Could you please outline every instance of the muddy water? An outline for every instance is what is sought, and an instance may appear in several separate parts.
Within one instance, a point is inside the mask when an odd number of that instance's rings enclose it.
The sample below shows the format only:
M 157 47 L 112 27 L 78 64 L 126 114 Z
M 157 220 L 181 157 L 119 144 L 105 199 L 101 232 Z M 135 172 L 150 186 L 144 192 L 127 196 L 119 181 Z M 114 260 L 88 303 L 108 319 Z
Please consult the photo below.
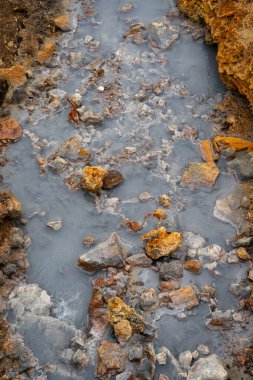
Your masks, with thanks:
M 59 67 L 63 78 L 58 81 L 58 87 L 71 95 L 76 91 L 83 92 L 90 74 L 86 67 L 98 57 L 104 62 L 105 77 L 100 80 L 100 85 L 117 80 L 119 93 L 114 102 L 120 101 L 122 109 L 115 117 L 106 119 L 102 126 L 77 129 L 67 119 L 69 108 L 65 100 L 59 108 L 44 112 L 44 106 L 48 106 L 48 99 L 42 96 L 34 110 L 29 114 L 24 106 L 13 111 L 22 119 L 24 128 L 50 143 L 39 153 L 46 157 L 67 138 L 75 134 L 83 138 L 87 149 L 95 152 L 93 164 L 110 164 L 124 175 L 125 183 L 107 193 L 107 198 L 118 198 L 116 207 L 102 207 L 101 214 L 96 211 L 94 197 L 82 192 L 70 192 L 63 182 L 62 176 L 50 172 L 40 177 L 36 157 L 37 153 L 27 135 L 7 152 L 11 162 L 3 169 L 7 188 L 11 188 L 22 202 L 27 232 L 33 241 L 29 251 L 29 263 L 28 282 L 38 284 L 50 294 L 54 303 L 53 315 L 79 328 L 86 328 L 87 307 L 91 296 L 91 281 L 93 277 L 83 273 L 76 265 L 78 256 L 85 251 L 82 242 L 85 236 L 92 234 L 97 243 L 104 241 L 111 232 L 115 231 L 137 249 L 142 249 L 140 234 L 135 235 L 120 227 L 123 217 L 142 221 L 144 214 L 157 208 L 157 198 L 164 193 L 170 195 L 175 206 L 168 214 L 167 227 L 172 230 L 191 231 L 204 237 L 208 244 L 216 243 L 229 250 L 228 240 L 232 240 L 235 231 L 227 225 L 215 220 L 212 214 L 216 199 L 227 195 L 234 183 L 233 177 L 228 176 L 220 163 L 221 173 L 213 191 L 201 190 L 196 193 L 180 187 L 180 179 L 187 161 L 201 161 L 197 141 L 209 137 L 212 122 L 208 118 L 212 113 L 212 108 L 221 98 L 225 90 L 218 76 L 215 58 L 216 48 L 206 46 L 202 39 L 194 40 L 180 25 L 185 19 L 170 19 L 171 23 L 180 27 L 181 38 L 167 51 L 152 50 L 146 43 L 137 45 L 123 39 L 123 33 L 128 30 L 130 21 L 146 25 L 176 10 L 174 1 L 162 0 L 145 0 L 133 1 L 135 8 L 127 13 L 118 13 L 117 9 L 126 3 L 116 0 L 109 1 L 99 0 L 92 4 L 97 14 L 83 19 L 82 1 L 73 3 L 73 14 L 80 15 L 77 30 L 67 34 L 62 38 L 57 55 L 50 68 L 35 70 L 35 77 L 42 78 L 52 74 Z M 185 349 L 195 350 L 198 344 L 207 344 L 212 352 L 223 352 L 224 341 L 219 333 L 207 330 L 204 323 L 209 311 L 207 305 L 201 305 L 186 319 L 180 320 L 164 311 L 157 316 L 160 333 L 155 344 L 157 348 L 163 345 L 167 345 L 176 356 Z M 236 299 L 229 291 L 229 285 L 245 273 L 245 268 L 240 264 L 228 268 L 225 264 L 218 267 L 221 276 L 215 276 L 205 270 L 198 277 L 185 272 L 182 283 L 207 284 L 216 284 L 218 303 L 223 311 L 236 307 Z M 159 82 L 170 79 L 171 85 L 159 96 L 152 93 L 144 103 L 149 106 L 150 114 L 144 117 L 139 116 L 143 103 L 132 98 L 140 91 L 140 82 Z M 33 331 L 27 326 L 24 330 L 26 343 L 32 348 L 43 365 L 51 359 L 41 348 L 40 340 L 44 333 L 35 327 Z M 89 88 L 83 96 L 83 104 L 91 109 L 101 111 L 105 105 L 104 96 Z M 196 128 L 198 137 L 193 140 L 178 136 L 167 128 L 176 124 L 181 131 L 186 124 Z M 137 147 L 137 153 L 132 160 L 112 160 L 128 146 Z M 101 44 L 98 50 L 91 52 L 84 43 L 85 35 L 90 35 Z M 60 231 L 52 231 L 46 225 L 48 220 L 61 219 L 64 225 Z M 144 289 L 158 284 L 158 277 L 143 274 Z M 51 379 L 78 378 L 78 373 L 70 372 L 47 375 Z M 80 52 L 82 56 L 81 62 L 70 62 L 69 57 L 70 52 Z M 148 191 L 152 197 L 148 202 L 139 202 L 138 194 Z M 110 64 L 115 59 L 121 62 L 116 76 Z M 83 372 L 86 378 L 93 379 L 93 367 Z M 150 221 L 144 225 L 143 233 L 154 227 Z M 164 109 L 158 105 L 159 97 L 166 102 Z M 95 97 L 100 99 L 100 103 L 92 103 Z M 154 157 L 147 157 L 150 152 L 155 153 Z M 157 367 L 156 378 L 161 371 Z

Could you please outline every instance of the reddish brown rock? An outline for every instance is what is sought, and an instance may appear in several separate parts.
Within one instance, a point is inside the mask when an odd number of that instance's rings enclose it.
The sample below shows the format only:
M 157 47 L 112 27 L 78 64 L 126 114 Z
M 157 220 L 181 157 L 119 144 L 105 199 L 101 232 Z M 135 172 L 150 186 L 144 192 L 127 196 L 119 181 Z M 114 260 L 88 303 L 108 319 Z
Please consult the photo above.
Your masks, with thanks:
M 188 309 L 192 309 L 194 307 L 199 305 L 199 302 L 197 298 L 196 293 L 193 287 L 191 286 L 187 286 L 180 289 L 170 292 L 169 295 L 171 299 L 172 302 L 171 307 L 183 306 Z
M 200 261 L 198 260 L 188 260 L 190 261 L 186 261 L 184 267 L 185 269 L 196 273 L 200 273 L 202 268 L 202 265 Z
M 191 162 L 186 165 L 186 167 L 182 177 L 182 182 L 183 184 L 191 189 L 197 190 L 202 186 L 211 188 L 212 187 L 213 187 L 219 174 L 219 170 L 215 164 L 213 163 L 203 163 Z
M 17 65 L 9 68 L 0 68 L 0 77 L 1 79 L 5 79 L 13 86 L 11 87 L 16 87 L 22 85 L 26 80 L 26 71 L 23 65 Z
M 124 355 L 119 345 L 115 343 L 113 343 L 103 340 L 100 345 L 97 351 L 98 355 L 97 376 L 101 377 L 105 377 L 106 379 L 110 379 L 110 377 L 118 373 L 123 371 L 124 367 Z
M 62 15 L 55 18 L 54 21 L 55 26 L 61 30 L 65 32 L 70 31 L 72 29 L 71 24 L 71 20 L 69 15 L 67 13 L 66 15 Z
M 17 120 L 13 119 L 7 119 L 9 120 L 2 121 L 0 125 L 0 141 L 1 141 L 5 140 L 14 142 L 14 141 L 18 140 L 21 136 L 21 127 Z
M 55 48 L 54 44 L 50 43 L 46 43 L 43 47 L 38 53 L 37 58 L 38 62 L 42 64 L 48 61 L 49 61 L 53 54 L 55 50 Z
M 124 319 L 122 319 L 122 320 L 115 324 L 114 327 L 114 332 L 117 339 L 119 343 L 124 343 L 128 341 L 131 337 L 133 332 L 132 329 L 131 325 L 128 320 Z

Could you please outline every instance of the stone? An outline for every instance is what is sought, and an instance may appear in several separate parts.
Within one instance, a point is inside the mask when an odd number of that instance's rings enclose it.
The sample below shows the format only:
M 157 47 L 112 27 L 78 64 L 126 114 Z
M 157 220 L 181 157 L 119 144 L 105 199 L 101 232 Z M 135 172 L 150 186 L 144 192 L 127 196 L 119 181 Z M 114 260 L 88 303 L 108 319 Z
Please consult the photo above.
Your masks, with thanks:
M 214 148 L 211 140 L 203 140 L 199 143 L 202 159 L 208 163 L 212 163 L 219 158 L 219 155 L 214 150 Z
M 128 3 L 125 5 L 117 9 L 119 10 L 116 10 L 120 13 L 125 13 L 129 11 L 134 8 L 134 4 L 130 2 L 131 3 Z
M 116 186 L 117 186 L 124 181 L 124 177 L 123 176 L 119 171 L 115 170 L 107 170 L 107 172 L 103 180 L 103 188 L 106 189 L 110 189 Z
M 126 248 L 122 244 L 119 235 L 115 232 L 113 232 L 106 241 L 99 244 L 97 246 L 86 253 L 79 257 L 79 265 L 83 267 L 86 271 L 93 271 L 106 268 L 113 267 L 123 267 L 127 254 Z
M 69 349 L 64 349 L 61 353 L 60 357 L 61 361 L 65 364 L 69 364 L 72 360 L 74 353 L 72 349 L 68 348 Z
M 171 379 L 167 376 L 163 374 L 160 374 L 159 376 L 159 380 L 169 380 Z
M 122 320 L 115 324 L 114 325 L 114 332 L 117 339 L 119 343 L 124 343 L 128 341 L 131 338 L 132 334 L 132 329 L 131 325 L 128 320 L 124 319 L 122 319 Z
M 147 192 L 144 192 L 139 195 L 139 200 L 143 202 L 150 200 L 152 198 L 151 194 Z
M 10 119 L 0 122 L 0 141 L 7 140 L 13 142 L 17 141 L 21 136 L 21 127 L 18 121 L 14 119 Z
M 51 59 L 55 50 L 55 48 L 54 44 L 50 43 L 46 43 L 38 53 L 37 57 L 37 61 L 42 64 L 43 64 Z
M 5 79 L 0 79 L 0 107 L 3 103 L 5 98 L 5 96 L 7 93 L 9 88 L 8 81 Z
M 250 269 L 250 270 L 248 274 L 248 279 L 251 281 L 253 281 L 253 269 Z
M 141 345 L 140 344 L 136 344 L 130 349 L 128 357 L 130 361 L 137 362 L 138 362 L 142 359 L 143 355 L 143 349 Z
M 202 186 L 206 187 L 211 188 L 213 187 L 219 174 L 219 170 L 215 164 L 213 163 L 205 163 L 189 162 L 186 166 L 185 170 L 182 177 L 182 184 L 188 187 L 192 190 L 197 190 Z
M 198 260 L 188 260 L 190 261 L 186 261 L 184 267 L 187 270 L 191 271 L 195 273 L 200 273 L 202 269 L 202 265 L 200 261 Z
M 38 285 L 32 284 L 25 284 L 17 286 L 10 295 L 9 299 L 8 306 L 16 320 L 22 319 L 28 314 L 32 314 L 38 316 L 48 316 L 52 307 L 52 303 L 50 297 L 45 290 L 42 290 Z
M 59 173 L 63 172 L 68 168 L 69 164 L 66 160 L 60 157 L 56 157 L 55 159 L 51 160 L 47 163 L 47 166 L 54 172 L 59 174 Z
M 188 247 L 189 249 L 193 249 L 196 250 L 196 249 L 204 247 L 206 242 L 204 238 L 201 236 L 197 234 L 195 234 L 191 232 L 184 232 L 184 245 Z
M 247 151 L 252 152 L 253 150 L 253 142 L 251 141 L 242 139 L 237 137 L 223 136 L 215 136 L 214 140 L 213 138 L 214 143 L 218 148 L 219 149 L 228 147 L 233 149 L 236 151 L 249 150 Z
M 52 220 L 54 221 L 49 221 L 47 224 L 47 226 L 56 231 L 60 230 L 62 227 L 62 221 L 60 220 Z
M 84 245 L 89 246 L 94 244 L 95 240 L 93 236 L 92 235 L 88 235 L 88 237 L 87 235 L 83 242 Z
M 2 206 L 2 215 L 7 216 L 12 219 L 17 219 L 21 218 L 22 214 L 22 208 L 21 204 L 13 194 L 11 191 L 4 191 L 0 192 L 0 203 Z M 6 211 L 7 209 L 7 213 L 6 215 Z
M 160 19 L 162 20 L 153 21 L 150 25 L 148 31 L 149 29 L 148 41 L 151 46 L 159 49 L 163 51 L 168 49 L 172 47 L 177 40 L 179 39 L 180 35 L 179 31 L 176 27 L 171 25 L 169 21 L 165 19 Z
M 125 371 L 115 377 L 115 380 L 131 380 L 132 376 L 132 372 L 130 370 L 126 370 L 128 371 Z
M 156 292 L 153 288 L 152 288 L 143 292 L 140 296 L 140 305 L 142 309 L 142 310 L 147 311 L 155 310 L 158 306 L 158 298 Z
M 78 169 L 75 169 L 75 170 L 65 177 L 64 182 L 71 191 L 77 191 L 82 190 L 83 186 L 82 185 L 82 170 Z
M 169 364 L 169 368 L 171 369 L 171 373 L 173 374 L 173 379 L 176 379 L 181 380 L 186 379 L 187 376 L 183 371 L 178 361 L 172 353 L 167 347 L 163 347 L 159 349 L 159 353 L 165 353 L 167 357 L 167 364 Z
M 88 191 L 91 192 L 96 192 L 102 189 L 104 181 L 104 177 L 105 178 L 107 174 L 107 170 L 101 167 L 92 166 L 85 166 L 83 170 L 83 176 L 82 180 L 83 188 Z
M 62 15 L 55 18 L 54 21 L 55 26 L 61 30 L 61 31 L 66 32 L 71 31 L 73 27 L 72 27 L 71 23 L 71 19 L 69 15 L 67 14 L 63 15 Z
M 218 245 L 216 244 L 212 244 L 206 247 L 200 248 L 197 250 L 197 254 L 200 256 L 207 257 L 212 261 L 219 261 L 225 258 L 226 253 L 224 249 Z
M 123 35 L 123 37 L 129 41 L 132 41 L 133 43 L 140 44 L 144 43 L 146 38 L 146 29 L 143 23 L 136 23 L 132 25 L 131 26 L 128 31 L 126 31 Z
M 173 279 L 178 279 L 183 277 L 183 267 L 182 263 L 178 260 L 171 260 L 173 261 L 161 263 L 163 264 L 161 265 L 160 270 L 160 278 L 166 281 Z
M 188 374 L 187 380 L 227 380 L 227 371 L 225 370 L 221 360 L 219 356 L 218 356 L 214 354 L 206 358 L 201 358 L 197 360 L 191 368 Z
M 104 119 L 104 117 L 102 113 L 100 112 L 89 110 L 84 110 L 83 112 L 79 113 L 79 117 L 82 122 L 86 125 L 95 125 L 103 123 Z M 81 109 L 78 109 L 78 113 L 79 111 Z
M 170 233 L 167 232 L 165 227 L 161 227 L 156 230 L 151 231 L 148 233 L 142 236 L 142 240 L 144 241 L 144 245 L 147 256 L 153 260 L 159 259 L 161 257 L 168 256 L 172 253 L 176 251 L 181 245 L 183 238 L 183 234 L 178 232 L 174 232 Z
M 89 364 L 89 359 L 85 353 L 80 349 L 78 349 L 74 354 L 72 358 L 72 362 L 80 368 L 82 369 L 87 366 L 88 362 Z
M 124 370 L 124 356 L 121 349 L 119 345 L 115 343 L 113 343 L 103 340 L 100 345 L 97 351 L 98 356 L 97 371 L 97 377 L 104 377 L 109 378 L 114 375 Z
M 181 353 L 180 352 L 179 359 L 179 363 L 181 367 L 184 371 L 188 371 L 190 368 L 192 360 L 192 355 L 191 351 L 187 350 L 189 351 L 185 351 Z
M 175 280 L 170 280 L 172 281 L 165 281 L 161 282 L 159 287 L 162 293 L 163 292 L 168 292 L 172 290 L 175 290 L 180 288 L 180 286 L 179 282 Z
M 58 89 L 53 89 L 48 92 L 50 102 L 51 102 L 55 99 L 60 100 L 64 100 L 62 99 L 66 98 L 67 94 L 64 90 Z
M 207 346 L 203 345 L 199 345 L 197 348 L 197 350 L 200 354 L 207 355 L 209 354 L 209 348 Z
M 139 253 L 141 254 L 136 254 L 127 258 L 126 261 L 126 263 L 132 266 L 149 267 L 151 266 L 152 262 L 152 260 L 147 257 L 144 253 Z
M 236 252 L 239 259 L 241 259 L 243 261 L 247 261 L 252 260 L 252 258 L 244 247 L 239 247 Z
M 197 298 L 195 289 L 191 286 L 186 286 L 182 288 L 168 293 L 172 301 L 171 306 L 173 308 L 180 306 L 181 306 L 187 309 L 191 309 L 194 307 L 199 305 L 199 302 Z
M 160 196 L 159 200 L 159 204 L 165 208 L 170 208 L 172 205 L 172 201 L 170 197 L 165 194 L 164 194 Z
M 26 76 L 26 71 L 24 66 L 20 65 L 16 65 L 9 68 L 0 68 L 0 79 L 7 80 L 10 85 L 15 88 L 25 83 L 27 79 Z
M 89 35 L 86 35 L 84 39 L 84 43 L 87 44 L 89 44 L 93 39 L 93 37 Z
M 253 152 L 243 151 L 237 154 L 235 158 L 228 162 L 227 166 L 229 171 L 232 171 L 235 175 L 238 181 L 245 181 L 252 180 L 253 178 Z
M 72 163 L 87 161 L 89 161 L 91 157 L 90 153 L 84 148 L 82 143 L 77 136 L 72 136 L 65 140 L 61 147 L 59 148 L 50 155 L 48 159 L 49 162 L 56 159 L 58 157 L 62 159 L 66 160 Z
M 161 352 L 156 355 L 156 359 L 159 365 L 166 365 L 167 359 L 167 357 L 166 352 L 162 351 L 164 352 Z
M 201 287 L 200 294 L 200 298 L 202 302 L 204 302 L 209 303 L 211 299 L 214 299 L 215 295 L 215 289 L 212 287 L 208 285 L 204 285 Z
M 123 219 L 122 225 L 126 227 L 131 231 L 134 232 L 138 232 L 143 228 L 143 224 L 137 221 L 127 219 Z

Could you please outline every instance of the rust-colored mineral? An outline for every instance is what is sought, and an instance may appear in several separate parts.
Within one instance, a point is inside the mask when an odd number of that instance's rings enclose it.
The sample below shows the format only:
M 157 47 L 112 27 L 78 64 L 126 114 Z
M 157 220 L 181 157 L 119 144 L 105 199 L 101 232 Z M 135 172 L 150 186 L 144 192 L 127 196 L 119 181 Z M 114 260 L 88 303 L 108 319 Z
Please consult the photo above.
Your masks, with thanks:
M 182 177 L 182 183 L 186 186 L 192 189 L 197 190 L 202 186 L 211 188 L 212 187 L 213 187 L 219 174 L 219 170 L 217 166 L 213 163 L 208 162 L 204 163 L 191 162 L 186 165 L 186 167 Z
M 108 171 L 101 167 L 97 167 L 85 166 L 83 170 L 83 176 L 82 180 L 83 188 L 88 191 L 92 192 L 96 192 L 102 189 L 104 179 Z

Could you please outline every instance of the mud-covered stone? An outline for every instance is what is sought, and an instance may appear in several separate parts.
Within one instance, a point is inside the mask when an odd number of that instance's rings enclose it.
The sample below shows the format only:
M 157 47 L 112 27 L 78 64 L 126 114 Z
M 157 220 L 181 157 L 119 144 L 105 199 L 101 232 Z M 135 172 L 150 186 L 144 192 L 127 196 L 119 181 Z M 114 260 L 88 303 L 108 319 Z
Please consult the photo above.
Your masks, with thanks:
M 0 107 L 3 104 L 6 93 L 7 94 L 9 86 L 8 83 L 8 81 L 4 79 L 0 79 Z
M 141 237 L 144 242 L 145 251 L 148 257 L 154 260 L 158 259 L 161 257 L 168 256 L 172 253 L 176 251 L 181 245 L 183 238 L 183 234 L 178 232 L 174 232 L 170 233 L 167 232 L 165 227 L 160 227 L 159 229 L 151 231 Z
M 2 206 L 2 216 L 7 216 L 12 219 L 17 219 L 21 217 L 22 213 L 22 209 L 21 204 L 14 195 L 11 191 L 4 191 L 0 192 L 0 203 Z M 6 211 L 7 209 L 7 213 L 6 215 Z
M 72 30 L 71 19 L 69 15 L 68 14 L 64 14 L 64 15 L 59 16 L 54 19 L 54 23 L 56 27 L 60 29 L 62 31 L 67 32 Z
M 214 354 L 206 358 L 202 358 L 197 360 L 197 361 L 191 368 L 188 374 L 187 380 L 227 380 L 227 372 L 224 367 L 220 357 Z
M 79 257 L 79 263 L 85 270 L 89 271 L 93 271 L 110 267 L 123 267 L 124 263 L 127 256 L 127 252 L 125 247 L 123 247 L 122 243 L 118 234 L 114 232 L 110 236 L 106 241 L 99 244 L 97 246 L 86 253 Z
M 207 162 L 212 163 L 219 158 L 219 155 L 215 151 L 211 140 L 201 140 L 199 144 L 200 149 L 203 160 Z

